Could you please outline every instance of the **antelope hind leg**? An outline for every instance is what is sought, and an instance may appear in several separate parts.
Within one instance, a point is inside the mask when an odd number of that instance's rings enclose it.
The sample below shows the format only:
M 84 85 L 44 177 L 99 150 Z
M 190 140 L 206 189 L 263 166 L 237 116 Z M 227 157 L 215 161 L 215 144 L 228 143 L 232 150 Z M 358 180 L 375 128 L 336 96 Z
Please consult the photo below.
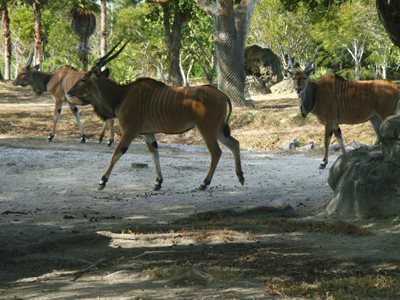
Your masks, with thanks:
M 373 115 L 375 116 L 371 117 L 369 121 L 370 121 L 374 130 L 376 134 L 376 139 L 374 143 L 376 145 L 380 144 L 381 143 L 381 139 L 380 128 L 382 122 L 378 115 Z
M 83 126 L 80 119 L 79 111 L 77 106 L 73 104 L 69 104 L 69 105 L 71 112 L 73 115 L 79 128 L 80 133 L 81 137 L 81 143 L 85 143 L 86 141 L 86 135 L 85 135 Z
M 218 144 L 218 143 L 217 139 L 213 139 L 209 138 L 211 139 L 206 140 L 206 144 L 209 151 L 211 155 L 211 162 L 209 170 L 206 177 L 203 182 L 198 189 L 201 190 L 205 190 L 210 184 L 215 171 L 217 165 L 222 154 L 222 152 Z
M 158 143 L 157 142 L 154 134 L 145 134 L 144 136 L 146 144 L 151 155 L 152 160 L 155 167 L 157 176 L 155 185 L 153 189 L 153 190 L 157 191 L 161 189 L 161 184 L 162 186 L 163 180 L 159 159 Z
M 229 135 L 225 135 L 222 130 L 218 136 L 218 140 L 229 149 L 233 153 L 235 161 L 235 168 L 236 174 L 241 185 L 244 185 L 245 180 L 241 165 L 240 148 L 240 144 L 236 139 Z
M 55 136 L 56 129 L 58 121 L 61 119 L 62 104 L 61 100 L 53 98 L 55 102 L 55 105 L 53 115 L 53 125 L 52 130 L 47 139 L 48 139 L 49 142 L 51 142 Z
M 336 138 L 339 143 L 342 153 L 343 154 L 347 153 L 346 152 L 345 146 L 344 144 L 342 135 L 341 130 L 339 126 L 337 126 L 333 131 L 334 134 Z

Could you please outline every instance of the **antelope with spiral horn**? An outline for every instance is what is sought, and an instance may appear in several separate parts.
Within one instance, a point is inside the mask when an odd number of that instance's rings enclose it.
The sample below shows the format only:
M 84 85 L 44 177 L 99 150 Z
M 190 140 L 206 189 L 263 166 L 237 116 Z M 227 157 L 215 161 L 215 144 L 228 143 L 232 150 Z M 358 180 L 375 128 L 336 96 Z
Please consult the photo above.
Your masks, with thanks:
M 33 47 L 26 62 L 26 63 L 13 82 L 13 85 L 24 87 L 30 85 L 35 93 L 39 95 L 45 92 L 49 92 L 54 100 L 55 104 L 53 116 L 53 123 L 52 130 L 48 137 L 48 141 L 52 141 L 56 133 L 56 128 L 61 116 L 62 105 L 66 100 L 79 128 L 82 143 L 85 143 L 86 137 L 83 125 L 81 122 L 77 105 L 81 105 L 83 104 L 78 98 L 70 97 L 67 93 L 72 86 L 80 79 L 84 76 L 85 72 L 80 72 L 70 66 L 64 66 L 52 72 L 43 72 L 39 71 L 39 65 L 31 66 L 33 58 Z M 113 143 L 114 137 L 114 119 L 109 119 L 105 121 L 100 134 L 99 142 L 102 142 L 107 126 L 109 129 L 109 138 L 107 144 L 109 147 Z
M 324 154 L 322 162 L 320 164 L 320 169 L 324 169 L 328 163 L 328 157 L 329 147 L 332 135 L 334 134 L 341 148 L 342 154 L 346 153 L 341 130 L 339 124 L 356 124 L 370 121 L 377 136 L 375 144 L 381 143 L 380 126 L 384 119 L 399 112 L 400 104 L 400 95 L 398 87 L 393 83 L 387 80 L 361 80 L 359 81 L 347 80 L 339 76 L 328 74 L 321 77 L 312 82 L 308 77 L 314 72 L 314 62 L 316 57 L 317 51 L 316 51 L 313 58 L 307 66 L 301 71 L 296 71 L 291 57 L 289 54 L 289 62 L 291 69 L 290 73 L 293 81 L 293 86 L 297 93 L 301 101 L 300 107 L 301 115 L 305 117 L 312 112 L 325 127 L 324 142 Z
M 143 135 L 155 166 L 157 176 L 154 190 L 160 190 L 163 180 L 159 160 L 158 145 L 154 133 L 178 134 L 197 127 L 202 136 L 211 155 L 211 164 L 204 180 L 199 189 L 204 190 L 210 184 L 222 152 L 218 142 L 222 143 L 232 151 L 234 157 L 236 174 L 240 183 L 245 184 L 241 164 L 239 142 L 231 136 L 228 121 L 232 111 L 232 105 L 228 96 L 216 88 L 210 85 L 206 85 L 194 87 L 170 87 L 163 83 L 150 78 L 142 78 L 125 85 L 121 85 L 105 77 L 102 73 L 100 68 L 113 59 L 123 50 L 127 43 L 126 43 L 113 55 L 109 53 L 99 59 L 95 65 L 69 90 L 69 95 L 80 98 L 84 102 L 92 104 L 99 115 L 106 119 L 116 117 L 118 118 L 122 132 L 120 141 L 113 153 L 111 160 L 99 183 L 99 189 L 104 189 L 115 164 L 127 150 L 132 140 L 139 135 Z

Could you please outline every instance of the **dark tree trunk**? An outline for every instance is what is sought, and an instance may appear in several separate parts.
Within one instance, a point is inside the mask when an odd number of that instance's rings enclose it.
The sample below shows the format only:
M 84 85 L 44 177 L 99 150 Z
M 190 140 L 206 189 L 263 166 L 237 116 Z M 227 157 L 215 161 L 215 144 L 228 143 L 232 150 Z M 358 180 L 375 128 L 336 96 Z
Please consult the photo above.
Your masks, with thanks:
M 34 1 L 33 3 L 34 19 L 34 37 L 35 49 L 34 64 L 39 64 L 41 63 L 43 44 L 42 46 L 42 41 L 41 20 L 41 6 L 39 1 Z
M 214 36 L 215 47 L 217 62 L 218 87 L 223 91 L 228 94 L 236 106 L 246 106 L 246 103 L 244 95 L 245 85 L 244 57 L 244 46 L 237 33 L 235 25 L 235 16 L 233 12 L 225 15 L 214 16 L 214 21 L 215 25 Z
M 200 7 L 214 18 L 214 41 L 216 54 L 218 79 L 218 87 L 228 95 L 235 106 L 248 106 L 252 103 L 245 100 L 245 77 L 244 62 L 245 44 L 250 18 L 253 12 L 257 0 L 243 0 L 238 4 L 234 4 L 234 0 L 217 0 L 212 3 L 206 0 L 195 0 Z
M 80 36 L 79 46 L 78 53 L 79 58 L 82 64 L 83 71 L 88 71 L 88 54 L 89 56 L 88 41 L 89 37 L 87 36 L 81 35 L 83 36 Z
M 11 48 L 10 27 L 10 21 L 9 17 L 8 8 L 5 4 L 2 8 L 3 31 L 4 56 L 4 79 L 9 80 L 10 78 L 11 52 L 12 54 Z M 3 79 L 2 75 L 0 79 Z
M 388 34 L 392 42 L 398 47 L 400 47 L 400 1 L 376 0 L 376 4 L 378 15 Z
M 168 70 L 168 80 L 172 85 L 177 86 L 181 86 L 183 83 L 183 78 L 180 69 L 180 54 L 182 35 L 182 29 L 185 21 L 185 17 L 181 11 L 179 10 L 178 5 L 174 5 L 174 20 L 171 29 L 171 13 L 170 4 L 166 5 L 163 5 L 163 21 L 165 33 L 165 42 L 167 50 L 168 62 L 169 63 Z

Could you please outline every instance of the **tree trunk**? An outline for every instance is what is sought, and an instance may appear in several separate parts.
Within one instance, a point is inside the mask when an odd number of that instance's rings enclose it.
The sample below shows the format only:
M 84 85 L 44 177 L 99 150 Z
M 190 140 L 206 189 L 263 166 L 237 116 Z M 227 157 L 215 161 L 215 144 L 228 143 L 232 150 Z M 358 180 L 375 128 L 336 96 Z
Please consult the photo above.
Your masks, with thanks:
M 171 31 L 171 22 L 170 24 L 171 15 L 170 4 L 167 5 L 163 5 L 163 21 L 165 33 L 165 42 L 167 50 L 168 62 L 169 62 L 168 71 L 168 82 L 174 86 L 183 86 L 183 80 L 180 68 L 180 54 L 182 35 L 182 30 L 184 23 L 185 16 L 183 14 L 179 9 L 176 4 L 174 14 L 174 19 Z
M 10 78 L 11 52 L 11 48 L 10 27 L 10 22 L 7 5 L 5 5 L 2 8 L 3 31 L 4 55 L 4 79 L 9 80 Z
M 82 64 L 83 71 L 85 71 L 85 73 L 88 69 L 88 52 L 89 54 L 88 45 L 88 39 L 89 37 L 82 35 L 81 37 L 80 35 L 79 47 L 78 52 L 79 58 Z
M 35 47 L 34 64 L 36 65 L 41 63 L 43 44 L 42 46 L 42 41 L 41 20 L 41 9 L 39 1 L 34 1 L 33 3 L 34 19 L 34 39 Z
M 383 64 L 385 65 L 382 65 L 382 79 L 385 79 L 386 81 L 387 77 L 387 64 Z
M 107 47 L 106 43 L 107 39 L 107 22 L 106 24 L 107 13 L 106 0 L 101 0 L 101 41 L 100 46 L 101 56 L 104 56 L 107 51 Z
M 249 21 L 254 9 L 257 0 L 242 0 L 239 5 L 234 5 L 233 0 L 218 0 L 211 4 L 206 0 L 196 0 L 199 6 L 214 18 L 214 40 L 217 63 L 217 67 L 218 87 L 223 91 L 231 98 L 232 102 L 235 106 L 249 106 L 252 104 L 245 99 L 245 79 L 244 62 L 245 42 L 248 30 Z

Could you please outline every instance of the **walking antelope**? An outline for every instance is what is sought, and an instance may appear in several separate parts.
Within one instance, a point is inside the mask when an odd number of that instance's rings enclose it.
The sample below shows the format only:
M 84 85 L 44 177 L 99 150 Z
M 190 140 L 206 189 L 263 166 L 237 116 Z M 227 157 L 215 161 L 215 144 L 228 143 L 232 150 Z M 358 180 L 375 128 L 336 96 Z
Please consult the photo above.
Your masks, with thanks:
M 367 80 L 357 81 L 347 80 L 341 77 L 330 74 L 325 75 L 314 81 L 308 79 L 310 74 L 313 70 L 313 65 L 315 58 L 315 54 L 313 59 L 303 71 L 296 71 L 289 55 L 289 60 L 294 87 L 301 101 L 300 109 L 303 117 L 305 117 L 311 112 L 316 115 L 320 122 L 325 125 L 324 150 L 324 156 L 319 169 L 324 169 L 328 163 L 328 156 L 330 141 L 333 133 L 339 143 L 342 153 L 346 153 L 341 131 L 339 124 L 356 124 L 370 121 L 377 136 L 375 144 L 381 143 L 380 126 L 383 120 L 389 116 L 397 113 L 400 107 L 400 95 L 399 90 L 395 84 L 386 80 Z
M 48 137 L 48 141 L 52 141 L 55 135 L 57 123 L 60 120 L 62 105 L 64 101 L 68 102 L 71 111 L 79 127 L 82 144 L 86 141 L 83 125 L 81 123 L 77 105 L 82 105 L 83 103 L 78 98 L 74 98 L 67 95 L 68 90 L 86 73 L 82 72 L 79 72 L 71 66 L 66 66 L 58 69 L 51 73 L 48 73 L 39 71 L 39 65 L 31 67 L 33 56 L 33 52 L 32 50 L 24 67 L 13 82 L 14 85 L 19 86 L 26 86 L 30 85 L 35 93 L 39 95 L 45 92 L 49 92 L 54 100 L 55 104 L 53 118 L 54 120 L 52 130 Z M 103 140 L 106 128 L 109 127 L 109 139 L 107 143 L 110 147 L 114 137 L 113 127 L 114 119 L 109 119 L 105 121 L 100 134 L 99 143 Z
M 150 78 L 142 78 L 125 85 L 120 85 L 102 75 L 100 68 L 120 53 L 126 45 L 126 42 L 116 53 L 111 56 L 111 52 L 100 58 L 96 64 L 72 88 L 69 92 L 70 96 L 75 96 L 92 105 L 99 115 L 106 119 L 116 117 L 118 118 L 122 132 L 120 141 L 113 153 L 110 163 L 99 183 L 100 190 L 105 187 L 115 164 L 127 150 L 132 140 L 139 135 L 143 135 L 155 166 L 157 176 L 154 190 L 160 190 L 163 180 L 159 160 L 159 154 L 155 133 L 178 134 L 197 127 L 205 142 L 211 155 L 211 165 L 205 178 L 199 189 L 204 190 L 210 184 L 219 160 L 222 153 L 218 141 L 228 147 L 234 155 L 236 174 L 240 183 L 245 184 L 241 164 L 239 142 L 231 136 L 228 121 L 232 111 L 231 102 L 227 95 L 211 85 L 206 85 L 195 87 L 169 87 L 163 83 Z

